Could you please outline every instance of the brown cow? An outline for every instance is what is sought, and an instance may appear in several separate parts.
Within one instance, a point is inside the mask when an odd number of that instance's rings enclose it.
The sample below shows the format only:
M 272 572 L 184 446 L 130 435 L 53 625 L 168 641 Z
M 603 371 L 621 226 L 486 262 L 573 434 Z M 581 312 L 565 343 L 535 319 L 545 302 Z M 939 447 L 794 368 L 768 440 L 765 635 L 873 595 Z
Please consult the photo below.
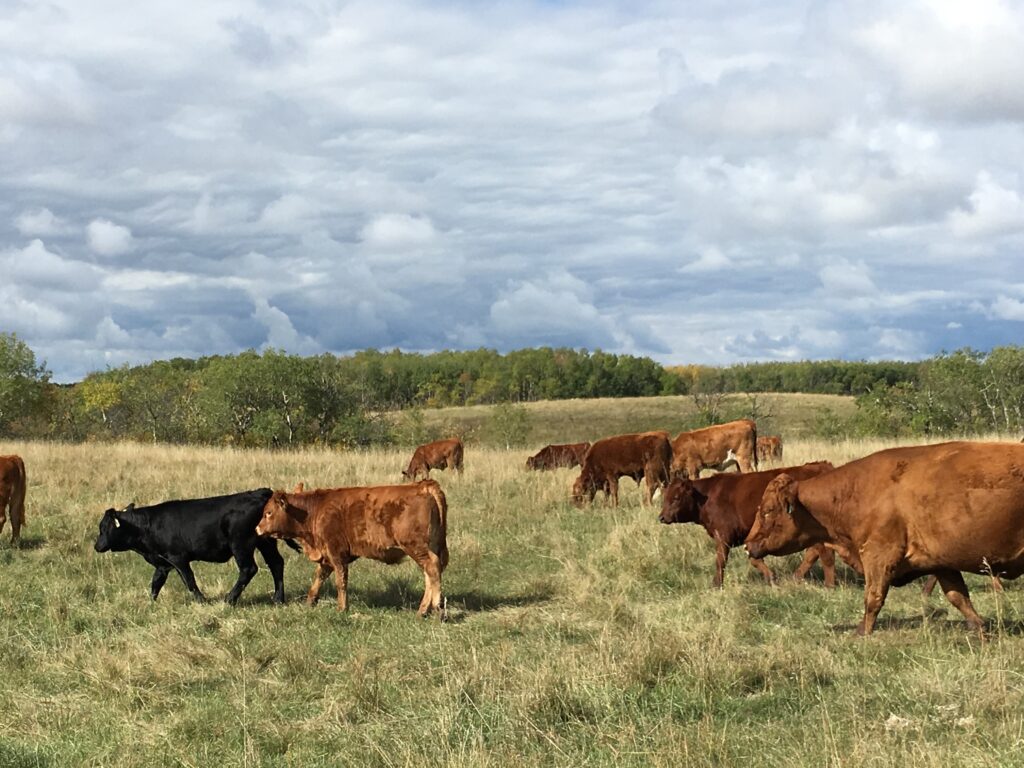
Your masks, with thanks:
M 680 433 L 672 443 L 672 476 L 697 479 L 703 468 L 723 470 L 735 464 L 741 472 L 751 472 L 757 468 L 756 443 L 756 426 L 754 420 L 744 419 L 701 429 Z
M 20 538 L 20 530 L 25 521 L 24 505 L 26 492 L 26 475 L 24 463 L 21 457 L 16 455 L 0 456 L 0 532 L 7 520 L 7 511 L 9 506 L 12 531 L 12 544 L 17 544 Z
M 573 484 L 572 498 L 577 507 L 586 500 L 592 502 L 598 490 L 602 490 L 611 499 L 614 506 L 618 506 L 618 481 L 620 477 L 627 476 L 632 478 L 639 484 L 641 479 L 646 481 L 643 499 L 645 504 L 650 504 L 655 489 L 667 485 L 672 453 L 667 433 L 660 432 L 620 435 L 601 439 L 592 444 L 581 464 L 581 473 Z
M 716 572 L 713 582 L 713 587 L 721 587 L 730 548 L 742 545 L 752 526 L 765 488 L 772 479 L 784 472 L 798 479 L 806 479 L 833 470 L 833 465 L 825 460 L 799 466 L 742 474 L 725 473 L 691 481 L 685 478 L 675 478 L 664 491 L 660 523 L 694 523 L 702 525 L 717 545 Z M 834 554 L 819 544 L 807 550 L 804 561 L 797 570 L 795 578 L 803 578 L 818 558 L 822 561 L 826 586 L 833 587 L 835 583 Z M 751 565 L 761 572 L 771 584 L 775 577 L 760 558 L 750 558 Z
M 783 448 L 781 438 L 777 436 L 756 437 L 756 453 L 758 462 L 769 461 L 781 461 L 783 456 Z
M 549 445 L 542 449 L 536 454 L 527 459 L 526 466 L 528 470 L 545 470 L 559 468 L 570 468 L 581 464 L 584 456 L 590 445 L 589 441 L 580 443 Z
M 435 441 L 417 447 L 407 469 L 402 472 L 403 476 L 410 480 L 415 481 L 420 474 L 429 479 L 430 469 L 440 469 L 455 468 L 461 476 L 463 469 L 463 444 L 457 437 Z
M 865 613 L 857 633 L 870 634 L 891 585 L 900 586 L 926 574 L 934 574 L 950 602 L 961 611 L 971 626 L 980 629 L 983 623 L 971 603 L 961 572 L 985 573 L 1012 579 L 1024 574 L 1024 445 L 1003 443 L 952 442 L 934 445 L 887 449 L 849 463 L 825 475 L 799 482 L 783 473 L 768 484 L 746 546 L 749 555 L 786 554 L 821 542 L 837 552 L 865 577 Z
M 408 555 L 422 568 L 425 578 L 425 590 L 418 612 L 423 617 L 432 607 L 442 618 L 441 575 L 448 562 L 446 535 L 447 502 L 438 482 L 429 479 L 412 484 L 387 486 L 322 489 L 296 493 L 275 491 L 265 505 L 264 514 L 256 529 L 258 534 L 300 541 L 308 558 L 319 564 L 306 600 L 309 606 L 316 604 L 324 580 L 334 571 L 336 576 L 338 610 L 347 610 L 348 565 L 359 557 L 368 557 L 393 565 Z

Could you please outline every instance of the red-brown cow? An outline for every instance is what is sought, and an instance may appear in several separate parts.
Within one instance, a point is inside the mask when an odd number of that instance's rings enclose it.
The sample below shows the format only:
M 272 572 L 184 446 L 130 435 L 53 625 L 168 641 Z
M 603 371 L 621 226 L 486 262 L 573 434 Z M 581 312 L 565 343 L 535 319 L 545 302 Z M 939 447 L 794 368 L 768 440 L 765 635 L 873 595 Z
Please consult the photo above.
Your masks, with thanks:
M 680 433 L 672 443 L 672 476 L 697 479 L 703 468 L 722 470 L 734 465 L 742 472 L 751 472 L 757 468 L 756 444 L 756 426 L 754 420 L 744 419 L 701 429 Z
M 442 469 L 452 468 L 457 470 L 461 476 L 463 469 L 463 443 L 457 438 L 451 438 L 436 441 L 417 447 L 407 469 L 401 474 L 408 479 L 415 481 L 421 473 L 427 479 L 431 469 Z
M 926 574 L 934 574 L 950 602 L 959 609 L 971 626 L 979 629 L 984 625 L 971 603 L 961 572 L 987 573 L 1012 580 L 1024 573 L 1024 445 L 1005 443 L 952 442 L 934 445 L 887 449 L 849 463 L 825 475 L 800 482 L 782 473 L 768 485 L 746 546 L 751 557 L 790 553 L 814 544 L 826 543 L 865 577 L 865 611 L 858 633 L 870 634 L 891 586 L 900 586 Z
M 756 443 L 756 451 L 758 463 L 767 461 L 778 462 L 782 460 L 783 454 L 783 448 L 781 438 L 777 436 L 766 436 L 762 437 L 758 437 Z
M 665 490 L 659 520 L 663 523 L 694 523 L 702 525 L 716 544 L 716 572 L 713 582 L 713 587 L 721 587 L 730 548 L 742 545 L 754 523 L 758 505 L 769 482 L 783 472 L 798 479 L 807 479 L 832 470 L 834 466 L 826 460 L 797 466 L 743 474 L 725 473 L 692 481 L 685 478 L 674 478 Z M 817 559 L 821 559 L 826 586 L 831 587 L 835 585 L 834 553 L 819 545 L 808 549 L 804 561 L 793 576 L 798 579 L 803 578 Z M 750 558 L 751 565 L 761 572 L 771 584 L 775 577 L 760 558 Z
M 549 445 L 542 449 L 536 454 L 528 458 L 526 464 L 527 469 L 534 470 L 546 470 L 558 468 L 570 468 L 581 464 L 584 456 L 590 445 L 589 441 L 580 443 Z
M 430 479 L 407 485 L 321 489 L 296 493 L 275 491 L 266 503 L 263 516 L 256 528 L 257 534 L 300 541 L 308 558 L 319 564 L 306 600 L 310 606 L 316 604 L 324 580 L 334 570 L 336 577 L 338 610 L 347 610 L 348 565 L 359 557 L 368 557 L 393 565 L 408 555 L 422 568 L 425 579 L 425 590 L 418 612 L 422 617 L 432 608 L 442 616 L 441 575 L 448 562 L 446 535 L 447 504 L 445 496 L 437 482 Z
M 672 453 L 667 433 L 660 432 L 620 435 L 601 439 L 593 443 L 585 455 L 581 467 L 581 472 L 573 486 L 572 497 L 574 504 L 581 505 L 585 500 L 592 502 L 597 491 L 601 490 L 611 499 L 614 506 L 618 506 L 618 482 L 620 477 L 627 476 L 632 478 L 639 484 L 641 479 L 646 481 L 643 499 L 645 504 L 650 504 L 655 489 L 667 485 Z
M 25 521 L 24 505 L 26 493 L 26 475 L 24 463 L 21 457 L 16 455 L 0 456 L 0 532 L 6 522 L 8 507 L 10 516 L 12 531 L 12 544 L 18 544 L 21 528 Z

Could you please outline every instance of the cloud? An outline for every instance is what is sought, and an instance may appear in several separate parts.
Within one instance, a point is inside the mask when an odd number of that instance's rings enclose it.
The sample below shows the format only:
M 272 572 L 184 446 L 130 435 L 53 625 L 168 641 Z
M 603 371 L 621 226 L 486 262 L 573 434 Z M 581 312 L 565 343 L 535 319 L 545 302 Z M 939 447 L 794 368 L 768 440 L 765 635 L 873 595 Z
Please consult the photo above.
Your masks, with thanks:
M 341 353 L 370 346 L 416 349 L 561 344 L 651 355 L 668 362 L 918 355 L 967 344 L 981 349 L 1019 339 L 1019 258 L 1024 242 L 1022 201 L 1024 9 L 1011 2 L 807 3 L 698 4 L 618 3 L 426 4 L 398 0 L 273 4 L 252 0 L 226 0 L 181 14 L 169 0 L 155 0 L 128 18 L 115 5 L 93 4 L 84 16 L 47 3 L 23 3 L 0 29 L 0 257 L 15 276 L 2 286 L 3 326 L 20 332 L 64 381 L 109 364 L 230 352 L 266 345 Z
M 1000 294 L 991 305 L 991 311 L 994 316 L 1001 319 L 1019 322 L 1024 320 L 1024 302 Z
M 104 219 L 94 219 L 87 227 L 87 238 L 90 249 L 101 256 L 116 256 L 129 252 L 133 247 L 132 233 L 128 228 Z

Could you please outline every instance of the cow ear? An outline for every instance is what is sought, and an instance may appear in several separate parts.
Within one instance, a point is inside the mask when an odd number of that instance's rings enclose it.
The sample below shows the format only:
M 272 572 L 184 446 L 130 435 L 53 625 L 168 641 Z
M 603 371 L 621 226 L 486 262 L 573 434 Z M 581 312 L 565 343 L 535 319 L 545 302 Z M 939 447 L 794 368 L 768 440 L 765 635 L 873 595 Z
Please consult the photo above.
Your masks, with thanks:
M 304 491 L 304 482 L 298 482 L 293 490 L 293 493 L 303 493 Z
M 127 505 L 123 511 L 124 512 L 131 512 L 134 510 L 135 506 L 134 502 L 132 502 Z

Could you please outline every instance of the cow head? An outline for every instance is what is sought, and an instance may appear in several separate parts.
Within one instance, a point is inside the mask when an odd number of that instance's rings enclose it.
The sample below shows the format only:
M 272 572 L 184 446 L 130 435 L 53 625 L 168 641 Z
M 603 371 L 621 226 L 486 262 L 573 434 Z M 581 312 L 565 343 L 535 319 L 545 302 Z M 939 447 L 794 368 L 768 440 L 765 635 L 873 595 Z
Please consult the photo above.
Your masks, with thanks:
M 526 461 L 526 468 L 529 470 L 533 470 L 537 468 L 537 458 L 534 456 L 530 456 Z
M 662 510 L 659 516 L 659 521 L 664 524 L 679 523 L 699 523 L 701 509 L 708 498 L 699 492 L 691 481 L 687 479 L 676 478 L 672 480 L 663 493 L 662 504 Z
M 787 474 L 783 473 L 774 478 L 767 486 L 760 503 L 753 526 L 745 541 L 745 547 L 749 556 L 759 558 L 769 555 L 786 555 L 803 549 L 811 543 L 808 536 L 810 527 L 820 528 L 798 500 L 799 483 Z
M 133 502 L 120 512 L 112 508 L 106 510 L 100 522 L 99 533 L 94 546 L 95 552 L 122 551 L 129 549 L 134 541 L 135 529 L 133 524 L 123 520 L 121 516 L 134 510 Z
M 592 502 L 598 489 L 595 479 L 587 471 L 582 471 L 573 484 L 571 500 L 574 505 L 581 508 L 585 502 Z
M 309 512 L 294 503 L 299 497 L 298 493 L 289 494 L 284 491 L 275 491 L 265 504 L 262 516 L 256 527 L 256 533 L 260 536 L 267 536 L 275 538 L 298 538 L 303 531 L 304 525 Z

